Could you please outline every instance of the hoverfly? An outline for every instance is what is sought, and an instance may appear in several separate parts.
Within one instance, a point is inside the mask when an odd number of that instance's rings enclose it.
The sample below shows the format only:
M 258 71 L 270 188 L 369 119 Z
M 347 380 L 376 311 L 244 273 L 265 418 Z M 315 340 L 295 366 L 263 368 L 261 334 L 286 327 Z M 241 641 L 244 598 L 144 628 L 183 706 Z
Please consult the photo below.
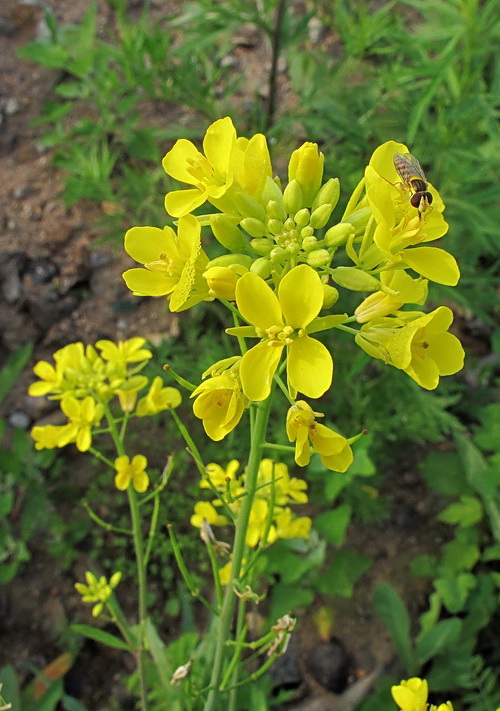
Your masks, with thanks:
M 418 209 L 420 218 L 431 204 L 433 200 L 433 196 L 427 189 L 427 180 L 418 160 L 414 156 L 409 153 L 396 153 L 393 158 L 394 166 L 399 176 L 404 187 L 411 192 L 410 202 L 412 206 Z

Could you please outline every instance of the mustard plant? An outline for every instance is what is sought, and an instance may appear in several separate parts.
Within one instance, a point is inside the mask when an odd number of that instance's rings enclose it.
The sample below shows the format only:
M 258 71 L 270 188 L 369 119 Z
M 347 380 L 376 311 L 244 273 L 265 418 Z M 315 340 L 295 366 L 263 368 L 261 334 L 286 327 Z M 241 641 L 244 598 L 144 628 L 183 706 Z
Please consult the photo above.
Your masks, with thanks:
M 297 621 L 286 608 L 261 637 L 250 637 L 246 614 L 266 592 L 259 574 L 259 557 L 278 539 L 309 538 L 312 519 L 295 514 L 295 506 L 307 502 L 307 482 L 279 460 L 282 455 L 304 468 L 316 454 L 323 470 L 343 474 L 352 466 L 355 444 L 366 433 L 358 430 L 348 438 L 324 421 L 320 399 L 334 394 L 334 356 L 347 338 L 370 356 L 405 373 L 423 389 L 435 390 L 441 378 L 461 370 L 465 353 L 457 337 L 449 332 L 454 317 L 450 308 L 441 304 L 428 313 L 423 310 L 429 281 L 453 287 L 460 277 L 456 259 L 442 248 L 426 244 L 444 236 L 448 230 L 441 196 L 421 173 L 400 178 L 393 159 L 396 154 L 409 155 L 407 146 L 390 140 L 375 150 L 343 213 L 335 214 L 340 193 L 338 177 L 324 177 L 324 157 L 315 143 L 305 143 L 290 155 L 286 186 L 275 176 L 265 136 L 238 137 L 230 117 L 214 121 L 203 138 L 203 152 L 189 140 L 179 139 L 162 160 L 166 174 L 190 186 L 166 194 L 165 210 L 177 220 L 175 227 L 132 226 L 125 235 L 125 250 L 139 264 L 122 275 L 134 295 L 165 297 L 170 311 L 182 314 L 206 301 L 218 300 L 227 308 L 227 329 L 235 347 L 201 374 L 168 371 L 193 402 L 193 411 L 210 439 L 218 443 L 235 430 L 250 449 L 246 462 L 205 462 L 202 443 L 195 442 L 187 420 L 180 417 L 181 391 L 165 385 L 159 376 L 150 383 L 141 371 L 152 355 L 141 337 L 124 342 L 98 341 L 95 347 L 72 343 L 54 354 L 54 363 L 38 362 L 30 394 L 58 398 L 67 424 L 34 427 L 32 434 L 38 449 L 61 447 L 73 443 L 81 451 L 94 453 L 110 471 L 110 483 L 128 497 L 138 576 L 138 625 L 128 622 L 118 602 L 120 571 L 113 571 L 109 580 L 89 572 L 86 582 L 76 584 L 96 616 L 107 615 L 123 636 L 99 638 L 133 652 L 137 659 L 142 710 L 148 709 L 147 656 L 160 666 L 162 644 L 152 627 L 146 596 L 148 562 L 155 539 L 161 493 L 174 473 L 168 461 L 160 480 L 150 480 L 146 452 L 128 452 L 125 442 L 129 420 L 168 411 L 175 421 L 200 474 L 200 488 L 211 496 L 195 502 L 191 522 L 200 532 L 212 570 L 212 590 L 200 590 L 178 544 L 175 519 L 168 526 L 177 564 L 188 588 L 209 610 L 213 619 L 202 642 L 194 645 L 163 686 L 164 699 L 187 709 L 243 709 L 240 689 L 262 677 L 286 648 Z M 287 405 L 280 441 L 268 441 L 269 415 L 283 397 Z M 141 503 L 155 499 L 148 535 L 143 537 Z M 102 434 L 111 436 L 117 455 L 110 458 L 95 447 Z M 345 294 L 353 294 L 357 305 L 349 314 L 343 307 Z M 219 256 L 209 258 L 214 242 Z

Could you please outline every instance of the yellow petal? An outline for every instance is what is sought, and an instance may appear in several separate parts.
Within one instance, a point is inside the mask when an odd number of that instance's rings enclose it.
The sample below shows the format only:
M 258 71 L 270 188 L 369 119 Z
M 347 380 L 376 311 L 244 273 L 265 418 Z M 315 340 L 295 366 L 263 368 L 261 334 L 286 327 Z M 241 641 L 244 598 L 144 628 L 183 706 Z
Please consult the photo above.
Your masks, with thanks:
M 327 348 L 316 339 L 307 336 L 294 340 L 288 350 L 287 374 L 289 382 L 293 388 L 311 398 L 318 398 L 326 392 L 331 385 L 333 374 L 333 360 Z
M 189 189 L 187 190 L 180 190 L 169 192 L 165 198 L 165 207 L 168 213 L 175 217 L 182 217 L 190 213 L 206 201 L 206 190 L 201 191 L 197 189 Z
M 277 296 L 261 277 L 249 271 L 239 279 L 236 286 L 236 300 L 238 308 L 245 320 L 264 331 L 272 325 L 283 325 L 283 320 L 281 310 Z
M 305 328 L 320 312 L 323 302 L 323 286 L 320 278 L 316 271 L 307 265 L 303 264 L 296 267 L 286 274 L 279 284 L 278 293 L 278 298 L 287 324 L 297 328 Z
M 460 276 L 460 272 L 456 261 L 453 256 L 441 249 L 430 247 L 415 247 L 417 248 L 406 249 L 401 252 L 401 255 L 406 264 L 418 273 L 434 282 L 450 286 L 454 286 L 458 283 Z
M 441 375 L 451 375 L 456 373 L 463 368 L 465 354 L 462 346 L 458 338 L 452 334 L 448 333 L 443 333 L 432 339 L 427 350 L 428 357 L 435 361 Z
M 145 226 L 146 227 L 133 227 L 126 232 L 124 240 L 124 246 L 125 250 L 133 259 L 141 264 L 146 264 L 158 260 L 161 254 L 170 253 L 172 249 L 176 249 L 175 244 L 175 234 L 171 228 L 167 227 L 163 229 Z
M 203 148 L 206 156 L 211 164 L 219 175 L 225 176 L 227 173 L 233 148 L 236 141 L 236 131 L 230 117 L 225 117 L 214 122 L 207 130 L 203 143 Z
M 178 279 L 174 277 L 170 277 L 161 272 L 154 272 L 144 268 L 136 268 L 125 271 L 122 275 L 128 287 L 134 294 L 144 296 L 162 296 L 170 294 L 176 286 Z
M 202 156 L 194 144 L 190 141 L 186 139 L 179 139 L 174 145 L 172 149 L 166 154 L 162 161 L 162 165 L 166 173 L 181 182 L 192 184 L 196 184 L 189 169 L 192 163 L 197 163 Z
M 268 346 L 266 340 L 253 347 L 243 355 L 240 366 L 240 377 L 244 394 L 252 401 L 261 401 L 265 399 L 269 396 L 273 377 L 279 362 L 283 348 Z
M 380 175 L 393 184 L 401 181 L 394 166 L 393 159 L 395 153 L 408 153 L 408 148 L 403 144 L 391 140 L 378 147 L 374 152 L 370 160 L 369 165 Z

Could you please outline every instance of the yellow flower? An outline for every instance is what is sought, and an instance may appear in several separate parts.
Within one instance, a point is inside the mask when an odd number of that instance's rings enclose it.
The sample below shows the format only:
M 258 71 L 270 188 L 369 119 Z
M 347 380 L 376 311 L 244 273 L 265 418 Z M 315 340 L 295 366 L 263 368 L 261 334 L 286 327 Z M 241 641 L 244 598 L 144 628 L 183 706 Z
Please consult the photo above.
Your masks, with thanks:
M 163 230 L 153 227 L 133 227 L 125 234 L 125 249 L 132 258 L 144 265 L 144 268 L 133 268 L 123 273 L 123 277 L 129 289 L 136 295 L 159 296 L 168 296 L 170 311 L 182 311 L 207 298 L 208 294 L 207 281 L 202 277 L 209 260 L 201 248 L 201 226 L 197 219 L 191 215 L 179 219 L 177 236 L 172 228 L 166 226 Z
M 241 387 L 237 371 L 226 371 L 202 382 L 190 396 L 197 398 L 193 405 L 193 411 L 196 417 L 202 420 L 205 431 L 209 437 L 215 441 L 219 441 L 235 428 L 239 422 L 245 408 L 245 397 L 241 391 Z
M 410 679 L 401 681 L 400 685 L 393 686 L 391 690 L 392 695 L 396 703 L 402 711 L 426 711 L 427 706 L 428 688 L 427 681 L 415 677 Z
M 309 463 L 311 454 L 311 443 L 314 451 L 318 453 L 324 466 L 332 471 L 343 472 L 347 471 L 353 460 L 353 455 L 350 445 L 344 437 L 325 426 L 316 422 L 315 418 L 324 416 L 320 413 L 315 413 L 306 401 L 298 401 L 288 410 L 286 427 L 288 437 L 291 442 L 295 441 L 295 461 L 300 466 L 305 466 Z
M 190 522 L 194 527 L 201 528 L 204 519 L 211 525 L 225 525 L 229 522 L 226 517 L 219 514 L 213 505 L 209 502 L 200 502 L 195 503 L 194 513 L 191 517 Z
M 270 497 L 270 488 L 274 479 L 274 495 L 276 504 L 281 506 L 290 502 L 299 503 L 306 503 L 308 499 L 306 492 L 307 486 L 307 482 L 296 477 L 290 478 L 287 465 L 283 463 L 278 463 L 271 459 L 264 459 L 260 462 L 258 477 L 258 496 Z
M 281 510 L 276 517 L 277 537 L 280 538 L 309 538 L 311 528 L 312 524 L 312 520 L 308 517 L 293 518 L 292 511 L 288 508 Z
M 126 368 L 126 364 L 139 362 L 148 360 L 153 357 L 151 351 L 142 347 L 146 342 L 145 338 L 136 337 L 123 341 L 119 341 L 115 343 L 109 340 L 100 340 L 95 343 L 101 352 L 101 356 L 104 360 L 112 362 L 122 368 Z
M 68 425 L 60 426 L 47 425 L 43 426 L 36 426 L 32 428 L 31 435 L 35 442 L 35 446 L 36 450 L 49 449 L 64 446 L 59 443 L 65 436 L 68 429 Z
M 170 387 L 163 387 L 163 381 L 160 376 L 156 376 L 151 384 L 150 388 L 146 396 L 140 399 L 137 405 L 136 414 L 140 417 L 155 414 L 168 409 L 173 409 L 179 406 L 181 402 L 181 394 L 176 388 Z
M 232 459 L 225 469 L 216 463 L 211 463 L 206 466 L 206 470 L 207 476 L 214 487 L 223 493 L 226 489 L 226 485 L 229 480 L 232 488 L 233 484 L 241 485 L 237 476 L 236 476 L 239 466 L 239 460 Z M 201 479 L 200 483 L 200 487 L 205 488 L 210 488 L 209 482 L 205 479 Z
M 363 326 L 355 339 L 357 344 L 371 356 L 380 359 L 404 371 L 422 387 L 429 390 L 436 389 L 440 376 L 452 375 L 462 369 L 464 360 L 464 351 L 458 338 L 447 331 L 453 320 L 452 310 L 442 305 L 429 314 L 418 312 L 399 312 L 399 318 L 394 319 L 386 318 L 376 319 Z
M 232 156 L 236 143 L 236 131 L 230 118 L 226 117 L 215 122 L 208 128 L 203 142 L 204 156 L 191 141 L 184 139 L 178 140 L 162 161 L 165 172 L 175 179 L 194 186 L 193 189 L 168 192 L 165 200 L 166 211 L 175 217 L 182 217 L 193 211 L 207 200 L 223 210 L 224 203 L 220 201 L 233 182 Z
M 221 266 L 212 266 L 203 273 L 203 277 L 207 280 L 210 297 L 222 299 L 230 301 L 234 301 L 236 284 L 240 276 L 236 270 L 229 267 Z M 242 267 L 241 269 L 242 273 L 249 271 Z
M 429 182 L 427 188 L 433 197 L 432 207 L 421 216 L 418 210 L 410 204 L 408 192 L 402 189 L 393 161 L 394 153 L 407 153 L 409 149 L 403 144 L 390 141 L 376 149 L 365 172 L 366 196 L 377 225 L 374 235 L 374 242 L 390 265 L 398 265 L 409 267 L 421 275 L 433 281 L 448 285 L 456 285 L 460 275 L 456 260 L 448 253 L 438 248 L 413 246 L 440 238 L 447 232 L 448 226 L 442 215 L 444 204 L 439 194 Z
M 71 442 L 75 442 L 78 449 L 83 452 L 90 448 L 92 440 L 92 428 L 99 425 L 104 413 L 102 404 L 97 404 L 93 398 L 89 396 L 80 401 L 70 395 L 65 395 L 61 401 L 61 409 L 68 418 L 69 422 L 65 428 L 65 431 L 61 433 L 58 446 L 64 446 Z
M 287 348 L 287 370 L 289 387 L 314 398 L 320 397 L 330 387 L 333 375 L 333 362 L 327 347 L 307 334 L 315 331 L 311 325 L 320 312 L 323 302 L 323 288 L 319 275 L 310 267 L 304 264 L 295 267 L 283 277 L 279 285 L 277 294 L 258 276 L 250 272 L 240 277 L 236 289 L 236 302 L 242 317 L 253 326 L 231 328 L 226 331 L 232 335 L 255 336 L 264 339 L 244 354 L 241 361 L 240 374 L 243 391 L 251 401 L 260 401 L 266 399 L 270 392 L 272 380 L 282 354 L 283 349 Z
M 256 547 L 259 543 L 268 545 L 274 542 L 278 536 L 274 525 L 269 525 L 270 510 L 268 502 L 264 499 L 260 498 L 255 498 L 252 507 L 246 537 L 246 544 L 251 547 Z M 268 528 L 266 539 L 262 540 Z
M 111 596 L 114 589 L 119 583 L 121 579 L 121 572 L 114 573 L 108 582 L 106 578 L 102 576 L 98 579 L 92 572 L 88 571 L 85 574 L 87 585 L 80 583 L 75 583 L 75 588 L 82 596 L 82 602 L 88 602 L 97 603 L 92 610 L 92 615 L 97 618 L 103 610 L 105 604 Z
M 405 303 L 423 304 L 427 298 L 428 288 L 428 281 L 424 279 L 412 279 L 403 269 L 392 271 L 380 273 L 380 281 L 387 290 L 397 293 L 390 293 L 379 291 L 369 295 L 355 310 L 356 319 L 360 323 L 365 323 L 372 319 L 386 316 L 395 312 Z
M 131 483 L 136 491 L 140 493 L 145 492 L 149 484 L 149 478 L 146 472 L 147 462 L 147 458 L 142 455 L 135 455 L 131 461 L 127 455 L 123 455 L 115 459 L 114 465 L 117 472 L 115 479 L 115 485 L 120 490 L 126 490 Z

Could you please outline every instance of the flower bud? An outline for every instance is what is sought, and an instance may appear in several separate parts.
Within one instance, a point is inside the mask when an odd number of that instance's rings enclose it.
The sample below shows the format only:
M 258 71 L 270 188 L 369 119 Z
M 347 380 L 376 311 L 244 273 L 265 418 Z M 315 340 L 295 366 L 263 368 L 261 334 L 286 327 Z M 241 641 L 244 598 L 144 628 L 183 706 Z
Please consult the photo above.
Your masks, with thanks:
M 325 226 L 329 219 L 333 209 L 331 205 L 327 204 L 323 204 L 315 209 L 311 215 L 310 223 L 313 228 L 317 229 L 321 228 Z
M 283 203 L 283 196 L 282 192 L 278 178 L 274 179 L 268 176 L 261 194 L 260 198 L 264 205 L 271 201 L 275 201 L 281 204 Z
M 305 237 L 302 241 L 302 249 L 307 252 L 311 251 L 312 249 L 316 248 L 318 239 L 314 236 L 312 235 Z
M 314 199 L 312 206 L 313 211 L 322 205 L 326 204 L 330 205 L 333 210 L 337 204 L 340 194 L 340 183 L 338 178 L 331 178 L 320 188 Z
M 232 252 L 239 252 L 247 248 L 248 243 L 240 229 L 224 214 L 216 214 L 211 217 L 210 222 L 213 233 L 219 243 L 223 245 L 228 250 Z
M 323 175 L 324 155 L 319 153 L 317 144 L 307 142 L 293 152 L 289 162 L 288 171 L 289 182 L 296 180 L 299 184 L 302 190 L 303 198 L 303 202 L 302 206 L 310 207 L 321 185 Z
M 240 275 L 228 267 L 219 267 L 215 266 L 208 269 L 202 274 L 207 281 L 209 289 L 209 295 L 214 298 L 218 298 L 226 300 L 234 300 L 236 284 Z
M 283 222 L 287 219 L 287 214 L 283 206 L 283 201 L 269 200 L 266 206 L 266 212 L 269 218 L 281 220 L 279 221 Z
M 258 254 L 262 256 L 267 256 L 270 252 L 274 245 L 274 241 L 268 238 L 259 238 L 257 239 L 251 239 L 250 244 L 251 248 Z
M 281 234 L 283 230 L 283 222 L 279 220 L 275 219 L 269 219 L 267 222 L 267 229 L 271 234 L 276 235 Z
M 314 228 L 309 225 L 305 226 L 307 227 L 302 228 L 301 232 L 300 230 L 300 235 L 302 239 L 306 239 L 312 237 L 314 234 Z M 317 238 L 315 237 L 315 238 L 317 242 Z
M 371 292 L 380 290 L 381 286 L 380 282 L 373 276 L 355 267 L 338 267 L 331 272 L 332 279 L 339 285 L 353 291 L 369 291 Z
M 295 224 L 299 227 L 303 227 L 309 224 L 310 216 L 310 212 L 307 208 L 303 208 L 297 212 L 294 217 Z
M 364 207 L 355 211 L 348 216 L 343 218 L 343 223 L 347 222 L 351 224 L 354 228 L 355 234 L 359 235 L 363 233 L 365 229 L 372 212 L 371 207 Z
M 299 243 L 295 240 L 291 240 L 286 246 L 286 250 L 289 254 L 296 255 L 300 251 L 300 247 Z
M 241 227 L 252 237 L 263 237 L 267 233 L 267 229 L 265 223 L 258 219 L 251 217 L 247 217 L 240 221 Z
M 328 284 L 323 284 L 323 304 L 322 308 L 324 309 L 331 308 L 337 301 L 339 297 L 339 291 L 334 287 Z
M 269 255 L 272 262 L 277 262 L 282 261 L 283 257 L 287 256 L 286 250 L 285 250 L 281 247 L 277 246 L 271 250 L 270 255 Z
M 350 237 L 354 235 L 354 231 L 353 226 L 349 223 L 341 222 L 328 229 L 324 238 L 326 244 L 330 247 L 338 247 L 347 241 Z
M 232 198 L 239 212 L 246 217 L 250 217 L 265 222 L 266 218 L 266 214 L 264 208 L 254 199 L 249 195 L 241 191 L 237 191 Z
M 283 195 L 283 201 L 284 207 L 287 213 L 292 215 L 299 211 L 304 205 L 302 189 L 298 181 L 292 179 L 285 188 Z
M 267 279 L 270 275 L 272 271 L 272 265 L 269 259 L 262 257 L 255 260 L 250 267 L 250 271 L 256 274 L 262 278 Z
M 231 267 L 234 265 L 239 265 L 243 266 L 248 269 L 249 269 L 252 263 L 252 259 L 250 256 L 241 254 L 225 254 L 219 256 L 208 262 L 206 269 L 213 267 Z
M 328 265 L 331 259 L 331 254 L 325 249 L 319 249 L 311 250 L 307 256 L 307 263 L 312 267 L 316 269 L 324 267 Z

